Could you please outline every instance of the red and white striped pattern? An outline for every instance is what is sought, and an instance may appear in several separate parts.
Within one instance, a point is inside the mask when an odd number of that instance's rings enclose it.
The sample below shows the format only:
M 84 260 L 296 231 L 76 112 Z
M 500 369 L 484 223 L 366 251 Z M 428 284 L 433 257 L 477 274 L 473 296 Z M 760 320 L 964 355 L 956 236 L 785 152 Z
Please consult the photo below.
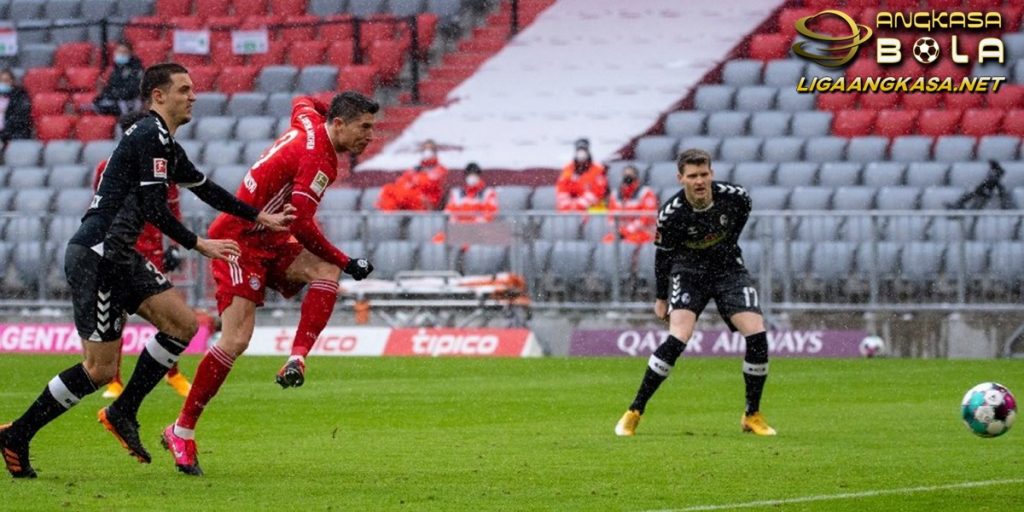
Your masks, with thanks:
M 241 268 L 238 264 L 238 257 L 233 255 L 228 258 L 229 273 L 232 281 L 232 285 L 240 285 L 243 281 L 243 274 Z
M 276 213 L 282 210 L 285 203 L 290 199 L 292 190 L 292 184 L 289 183 L 280 189 L 267 203 L 262 210 L 271 214 Z M 263 231 L 267 228 L 261 224 L 257 224 L 253 227 L 253 231 Z
M 233 367 L 235 358 L 215 345 L 208 350 L 208 354 L 224 367 L 229 369 Z
M 328 280 L 315 280 L 310 283 L 310 290 L 319 290 L 324 291 L 330 293 L 337 293 L 339 286 L 337 282 Z

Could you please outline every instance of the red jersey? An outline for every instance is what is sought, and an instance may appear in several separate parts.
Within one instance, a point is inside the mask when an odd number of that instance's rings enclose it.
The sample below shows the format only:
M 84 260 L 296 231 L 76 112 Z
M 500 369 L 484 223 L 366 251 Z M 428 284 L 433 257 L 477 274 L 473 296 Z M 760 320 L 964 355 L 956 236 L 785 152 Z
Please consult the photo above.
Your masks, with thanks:
M 269 253 L 294 237 L 308 250 L 322 259 L 344 269 L 350 259 L 326 239 L 313 217 L 324 192 L 337 178 L 338 158 L 328 133 L 326 117 L 327 106 L 311 97 L 296 97 L 293 104 L 290 129 L 262 154 L 245 176 L 236 193 L 239 200 L 268 213 L 278 213 L 289 203 L 296 208 L 296 218 L 289 231 L 279 232 L 269 231 L 262 225 L 225 214 L 219 215 L 209 227 L 209 236 L 213 238 L 231 238 L 245 246 L 245 250 Z
M 163 272 L 163 257 L 164 251 L 163 234 L 157 227 L 147 222 L 135 245 L 136 250 Z M 175 218 L 181 220 L 182 216 L 180 206 L 179 190 L 177 186 L 169 186 L 167 195 L 168 205 Z M 107 160 L 101 160 L 96 166 L 92 188 L 96 191 L 101 177 L 106 168 Z

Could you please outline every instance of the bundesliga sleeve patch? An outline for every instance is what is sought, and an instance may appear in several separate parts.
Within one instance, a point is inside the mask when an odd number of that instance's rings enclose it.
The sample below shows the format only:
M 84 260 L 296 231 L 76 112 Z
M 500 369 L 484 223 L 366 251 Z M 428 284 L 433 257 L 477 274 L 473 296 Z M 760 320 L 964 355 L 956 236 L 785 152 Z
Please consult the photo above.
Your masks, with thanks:
M 311 185 L 311 190 L 319 197 L 323 195 L 323 193 L 329 184 L 329 179 L 327 175 L 322 171 L 318 171 Z
M 167 160 L 162 158 L 153 158 L 153 173 L 154 177 L 167 179 Z

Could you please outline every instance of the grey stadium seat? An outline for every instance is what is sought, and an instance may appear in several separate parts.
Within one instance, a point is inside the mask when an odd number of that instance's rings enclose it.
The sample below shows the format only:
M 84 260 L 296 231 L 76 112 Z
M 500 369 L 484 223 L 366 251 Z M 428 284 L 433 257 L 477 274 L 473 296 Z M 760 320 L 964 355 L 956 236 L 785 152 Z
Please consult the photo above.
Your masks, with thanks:
M 825 241 L 814 245 L 810 266 L 809 274 L 813 278 L 819 279 L 829 284 L 834 284 L 849 278 L 853 273 L 856 244 L 848 242 Z
M 766 186 L 761 186 L 748 189 L 751 200 L 753 209 L 758 210 L 782 210 L 786 208 L 788 199 L 790 193 L 790 189 L 784 187 Z
M 811 111 L 815 110 L 815 96 L 811 94 L 805 94 L 797 92 L 794 88 L 786 87 L 781 87 L 776 99 L 776 103 L 775 107 L 777 110 L 790 112 Z
M 417 266 L 418 270 L 435 271 L 451 270 L 453 267 L 447 246 L 430 242 L 420 244 L 417 254 Z
M 661 136 L 646 136 L 639 139 L 636 145 L 634 159 L 651 162 L 675 160 L 677 139 L 675 137 Z
M 177 140 L 190 140 L 194 138 L 197 121 L 193 119 L 193 121 L 183 125 L 179 126 L 176 131 L 174 137 Z
M 796 230 L 797 239 L 805 241 L 815 242 L 836 240 L 839 234 L 842 221 L 842 217 L 826 216 L 816 216 L 812 217 L 806 217 L 801 220 Z
M 80 218 L 81 212 L 85 212 L 84 207 L 77 216 L 68 215 L 52 217 L 46 229 L 47 239 L 62 248 L 61 254 L 69 239 L 75 234 L 81 224 Z M 85 206 L 88 207 L 88 201 Z
M 332 0 L 310 0 L 308 4 L 308 13 L 314 15 L 322 17 L 338 14 L 344 10 L 344 2 L 340 2 Z
M 413 16 L 419 14 L 423 11 L 423 1 L 419 0 L 406 0 L 408 1 L 393 2 L 389 2 L 389 12 L 396 17 Z
M 322 211 L 317 217 L 324 229 L 324 233 L 327 238 L 338 243 L 360 239 L 360 232 L 363 222 L 361 217 L 350 215 L 338 215 L 334 212 Z
M 235 138 L 242 141 L 272 139 L 277 135 L 275 132 L 276 118 L 267 116 L 247 116 L 238 118 L 238 122 L 235 128 Z
M 83 164 L 90 168 L 95 168 L 99 162 L 108 158 L 113 151 L 116 145 L 115 141 L 103 140 L 91 141 L 86 143 L 83 149 L 81 160 Z
M 818 168 L 818 164 L 810 162 L 788 161 L 790 162 L 780 163 L 776 172 L 774 184 L 780 186 L 792 187 L 803 186 L 809 186 L 815 184 L 817 178 Z M 766 142 L 765 151 L 772 142 Z
M 763 84 L 779 87 L 784 90 L 791 89 L 797 84 L 804 73 L 805 65 L 804 61 L 797 59 L 778 59 L 770 61 L 765 65 L 763 79 Z
M 653 188 L 657 190 L 671 189 L 679 187 L 678 176 L 678 165 L 674 162 L 659 162 L 651 166 L 648 179 L 648 184 Z M 720 179 L 717 175 L 715 179 Z
M 295 94 L 291 92 L 276 92 L 268 95 L 265 110 L 266 115 L 277 117 L 283 117 L 290 116 L 291 112 L 291 105 Z
M 184 141 L 177 141 L 191 161 L 194 163 L 203 161 L 202 155 L 205 144 L 202 140 L 186 140 Z M 213 144 L 220 143 L 218 142 Z
M 68 26 L 82 21 L 75 18 L 65 18 L 53 20 L 58 26 L 51 28 L 49 32 L 50 42 L 57 46 L 66 43 L 87 40 L 89 36 L 89 28 L 84 26 Z
M 583 227 L 583 239 L 592 242 L 599 242 L 603 241 L 606 235 L 613 234 L 615 231 L 613 223 L 608 219 L 597 217 L 593 217 L 585 220 Z
M 338 69 L 334 66 L 307 66 L 299 73 L 295 90 L 302 93 L 315 93 L 335 90 L 337 81 Z
M 50 245 L 40 241 L 31 242 L 25 241 L 12 247 L 10 256 L 15 274 L 22 290 L 27 293 L 34 293 L 49 265 L 53 249 Z
M 745 187 L 750 190 L 756 187 L 767 186 L 772 183 L 776 164 L 770 163 L 745 161 L 737 163 L 732 174 L 732 181 L 737 184 Z
M 47 180 L 49 172 L 45 167 L 19 167 L 12 170 L 8 179 L 8 186 L 14 189 L 22 189 L 39 187 L 43 187 Z
M 946 210 L 946 204 L 957 200 L 965 192 L 957 187 L 941 186 L 933 186 L 931 187 L 926 187 L 923 192 L 921 198 L 921 209 L 926 210 Z
M 508 270 L 507 261 L 507 247 L 479 245 L 472 245 L 467 249 L 463 255 L 463 272 L 466 275 L 493 274 Z
M 975 138 L 971 136 L 942 136 L 936 140 L 934 148 L 934 160 L 942 162 L 951 162 L 966 161 L 974 159 L 975 145 Z
M 214 217 L 217 212 L 211 207 L 196 196 L 196 195 L 186 191 L 183 191 L 180 196 L 180 207 L 181 211 L 184 216 L 197 216 L 201 215 L 204 222 L 208 222 Z
M 895 186 L 893 187 L 884 187 L 879 190 L 876 197 L 876 209 L 881 210 L 908 210 L 917 209 L 919 199 L 921 192 L 918 187 Z
M 859 216 L 847 217 L 843 223 L 840 230 L 840 239 L 845 241 L 866 242 L 879 239 L 883 226 L 882 220 L 876 217 Z
M 275 130 L 278 135 L 282 135 L 283 134 L 291 129 L 291 122 L 290 117 L 279 117 Z
M 802 137 L 770 137 L 765 139 L 761 149 L 762 155 L 762 159 L 769 162 L 795 162 L 802 159 L 803 149 L 806 139 Z
M 227 104 L 226 111 L 227 115 L 238 117 L 247 116 L 263 116 L 267 101 L 268 95 L 260 92 L 240 92 L 233 94 Z
M 828 162 L 821 165 L 819 176 L 819 184 L 823 186 L 835 187 L 844 186 L 852 186 L 860 183 L 860 175 L 862 171 L 862 164 L 853 162 Z
M 373 216 L 368 218 L 366 224 L 366 228 L 369 240 L 396 240 L 401 238 L 401 230 L 404 216 L 385 214 Z
M 71 165 L 57 165 L 51 168 L 48 180 L 48 187 L 60 190 L 86 186 L 92 186 L 93 170 L 83 165 L 69 164 Z
M 228 116 L 207 116 L 199 119 L 195 133 L 195 138 L 201 141 L 215 141 L 232 139 L 233 135 L 236 118 Z
M 926 231 L 929 240 L 936 241 L 953 242 L 967 239 L 969 234 L 969 229 L 972 219 L 962 217 L 958 218 L 936 217 L 931 222 Z
M 884 228 L 884 235 L 885 239 L 893 241 L 922 241 L 926 239 L 929 225 L 929 220 L 927 217 L 901 216 L 890 218 Z
M 127 18 L 151 14 L 153 11 L 155 0 L 138 0 L 129 2 L 123 1 L 117 2 L 117 12 L 119 16 Z
M 717 137 L 701 136 L 693 136 L 680 139 L 676 152 L 673 157 L 665 160 L 674 161 L 677 154 L 689 149 L 695 148 L 704 150 L 711 154 L 713 159 L 719 159 L 719 149 L 722 143 L 721 139 Z
M 670 114 L 666 117 L 665 126 L 665 133 L 670 136 L 677 137 L 700 135 L 705 134 L 705 123 L 709 113 L 701 111 L 678 111 Z
M 762 265 L 764 246 L 760 241 L 749 239 L 744 239 L 739 242 L 741 248 L 743 261 L 748 271 L 751 275 L 756 277 L 761 271 Z
M 358 202 L 361 191 L 360 189 L 336 187 L 329 187 L 324 193 L 321 199 L 319 209 L 323 211 L 338 211 L 353 212 L 357 211 Z M 420 217 L 414 217 L 414 220 Z
M 756 112 L 757 111 L 772 110 L 775 106 L 776 97 L 778 93 L 778 88 L 771 86 L 749 86 L 739 88 L 735 97 L 735 110 Z
M 772 244 L 773 272 L 776 276 L 792 279 L 800 279 L 805 277 L 810 268 L 810 262 L 813 245 L 809 242 L 799 241 L 777 241 Z M 787 259 L 785 251 L 789 251 L 788 264 L 788 269 L 786 263 Z
M 461 0 L 427 0 L 426 11 L 436 14 L 441 21 L 453 23 L 461 8 Z
M 758 137 L 725 137 L 721 146 L 719 157 L 721 160 L 733 162 L 744 162 L 761 160 L 761 147 L 764 140 Z
M 900 251 L 901 267 L 900 278 L 911 282 L 930 282 L 935 280 L 942 270 L 945 247 L 945 243 L 925 242 L 912 242 L 904 245 Z
M 16 192 L 11 204 L 11 210 L 21 213 L 44 214 L 49 212 L 51 203 L 53 198 L 53 190 L 46 188 L 24 188 Z
M 24 166 L 35 166 L 40 164 L 43 147 L 43 143 L 35 140 L 19 139 L 9 141 L 4 154 L 4 164 L 13 168 Z
M 593 255 L 593 270 L 592 274 L 610 286 L 612 278 L 618 277 L 620 280 L 631 274 L 632 258 L 635 247 L 631 244 L 620 243 L 622 244 L 599 244 L 595 249 Z
M 226 164 L 217 166 L 215 172 L 209 178 L 228 191 L 233 192 L 238 189 L 249 169 L 249 165 L 239 164 Z
M 269 148 L 273 145 L 274 141 L 273 139 L 264 139 L 262 140 L 252 140 L 246 141 L 242 151 L 242 163 L 248 165 L 252 165 L 258 160 L 265 150 Z
M 294 91 L 294 85 L 298 70 L 296 67 L 288 65 L 273 65 L 262 68 L 257 78 L 256 89 L 261 92 L 270 93 L 290 91 Z
M 10 210 L 11 203 L 15 192 L 13 189 L 7 188 L 0 188 L 0 212 L 5 212 Z
M 52 140 L 47 143 L 43 151 L 43 164 L 50 166 L 64 164 L 73 164 L 78 162 L 80 153 L 82 148 L 82 143 L 77 140 Z
M 948 163 L 942 162 L 913 162 L 908 165 L 904 183 L 910 186 L 924 187 L 941 186 L 946 183 L 946 177 L 949 167 Z
M 950 186 L 958 187 L 965 190 L 972 190 L 985 179 L 990 169 L 988 162 L 958 162 L 953 164 L 950 170 L 948 180 Z
M 866 278 L 871 274 L 873 268 L 878 276 L 883 279 L 892 279 L 900 270 L 899 252 L 902 244 L 891 242 L 864 242 L 857 245 L 856 256 L 857 272 Z M 872 255 L 872 245 L 874 245 L 874 255 Z
M 992 62 L 979 63 L 973 66 L 971 76 L 980 77 L 978 76 L 1006 77 L 1008 81 L 1013 75 L 1009 60 L 1005 65 Z
M 980 138 L 977 148 L 977 158 L 980 160 L 1013 160 L 1017 158 L 1020 141 L 1019 137 L 1003 135 L 987 135 Z
M 592 246 L 589 242 L 581 241 L 565 241 L 559 240 L 554 243 L 548 261 L 548 272 L 561 279 L 571 281 L 584 274 L 591 268 L 591 258 Z
M 707 122 L 706 134 L 710 136 L 725 137 L 732 137 L 746 135 L 750 114 L 745 112 L 723 111 L 711 113 L 708 117 Z
M 930 160 L 933 141 L 932 137 L 924 136 L 901 136 L 894 138 L 890 150 L 890 158 L 895 161 L 908 162 Z
M 1024 243 L 1018 242 L 1001 241 L 994 244 L 991 250 L 990 257 L 990 271 L 996 279 L 1009 283 L 1019 283 L 1024 275 Z
M 531 209 L 533 210 L 552 211 L 556 209 L 556 190 L 554 186 L 543 186 L 541 187 L 536 187 L 531 196 Z
M 516 212 L 528 209 L 530 195 L 532 191 L 531 187 L 521 186 L 496 186 L 495 190 L 499 207 L 499 211 L 506 212 Z
M 804 147 L 804 159 L 807 161 L 823 163 L 840 161 L 844 159 L 848 142 L 846 138 L 830 136 L 820 136 L 818 137 L 809 137 Z
M 1004 161 L 1000 164 L 1004 168 L 1005 172 L 1001 182 L 1008 188 L 1012 189 L 1017 187 L 1024 186 L 1024 162 L 1019 162 Z M 0 178 L 0 183 L 2 183 L 2 178 Z
M 723 181 L 732 181 L 732 177 L 735 169 L 735 164 L 730 162 L 713 162 L 712 164 L 713 176 L 714 180 Z M 672 189 L 679 189 L 680 187 L 678 181 L 674 181 L 672 185 Z M 676 169 L 673 171 L 678 175 L 678 170 Z
M 889 143 L 888 139 L 884 137 L 872 136 L 858 137 L 851 138 L 847 148 L 847 153 L 846 160 L 856 162 L 867 163 L 881 161 L 886 159 L 886 149 Z
M 866 165 L 862 173 L 862 184 L 866 186 L 876 187 L 893 186 L 902 185 L 906 166 L 907 165 L 899 162 L 871 162 Z
M 81 13 L 84 18 L 92 20 L 99 20 L 111 16 L 115 13 L 117 0 L 82 0 L 81 5 Z
M 45 228 L 44 221 L 40 218 L 24 217 L 17 217 L 9 220 L 4 232 L 4 240 L 10 242 L 14 242 L 18 244 L 28 242 L 44 240 Z
M 446 218 L 442 215 L 416 215 L 411 219 L 407 228 L 407 238 L 411 240 L 426 242 L 430 241 L 439 233 L 445 232 L 447 223 Z
M 1017 230 L 1018 218 L 1014 217 L 979 217 L 974 224 L 972 235 L 972 239 L 980 241 L 992 241 L 992 242 L 1009 240 L 1013 239 Z
M 733 99 L 736 93 L 736 87 L 725 85 L 703 85 L 698 88 L 695 98 L 695 109 L 707 111 L 732 110 L 733 106 Z
M 381 187 L 368 187 L 363 189 L 363 192 L 360 196 L 360 210 L 375 211 L 377 210 L 376 203 L 380 195 Z
M 47 0 L 43 12 L 43 17 L 47 19 L 74 18 L 79 17 L 81 0 Z
M 790 123 L 793 116 L 790 112 L 768 111 L 766 112 L 756 112 L 751 116 L 749 124 L 749 133 L 754 136 L 767 137 L 778 137 L 788 135 L 790 128 Z
M 54 211 L 59 214 L 74 215 L 74 219 L 79 219 L 89 207 L 93 196 L 93 192 L 91 188 L 80 187 L 74 188 L 68 187 L 58 191 L 54 201 Z
M 56 50 L 56 45 L 54 44 L 40 42 L 23 44 L 19 42 L 18 61 L 20 67 L 28 69 L 39 67 L 48 67 L 52 65 L 54 54 Z M 44 34 L 46 30 L 39 31 L 27 32 L 30 33 Z M 22 39 L 20 32 L 19 39 Z
M 964 246 L 965 250 L 964 267 L 962 273 L 960 259 L 960 243 L 951 243 L 947 245 L 943 265 L 943 271 L 946 275 L 955 276 L 963 275 L 971 279 L 976 279 L 988 272 L 988 265 L 990 245 L 983 242 L 966 242 Z
M 811 137 L 818 136 L 824 133 L 828 133 L 831 127 L 833 114 L 830 112 L 812 111 L 794 113 L 791 124 L 791 132 L 793 136 Z
M 564 216 L 549 216 L 541 219 L 539 238 L 549 240 L 576 240 L 580 238 L 582 226 L 580 217 L 573 215 L 568 215 Z
M 794 188 L 790 197 L 790 209 L 799 210 L 824 210 L 829 209 L 833 192 L 833 189 L 829 187 L 811 186 L 798 186 Z
M 417 244 L 413 242 L 401 240 L 387 240 L 377 244 L 371 260 L 375 263 L 374 277 L 380 279 L 392 279 L 397 272 L 413 270 Z
M 364 17 L 380 13 L 385 9 L 385 0 L 349 0 L 348 8 L 348 12 L 355 16 Z
M 220 116 L 224 114 L 224 109 L 227 102 L 227 95 L 217 92 L 204 92 L 196 95 L 196 100 L 193 104 L 192 110 L 194 118 L 198 119 L 202 119 L 206 116 Z
M 751 59 L 736 59 L 727 62 L 723 68 L 722 73 L 722 82 L 727 85 L 739 86 L 760 85 L 763 62 L 759 60 Z
M 842 186 L 835 189 L 832 199 L 832 208 L 835 210 L 868 210 L 873 208 L 876 191 L 874 187 L 852 186 Z

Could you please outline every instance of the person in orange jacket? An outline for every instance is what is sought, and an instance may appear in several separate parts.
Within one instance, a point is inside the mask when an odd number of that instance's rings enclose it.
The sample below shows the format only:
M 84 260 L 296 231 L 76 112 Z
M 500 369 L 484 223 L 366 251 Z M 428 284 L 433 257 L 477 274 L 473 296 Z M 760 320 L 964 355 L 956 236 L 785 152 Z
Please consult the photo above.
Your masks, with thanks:
M 419 211 L 440 209 L 441 203 L 444 196 L 443 184 L 448 171 L 438 160 L 436 143 L 432 140 L 426 140 L 421 147 L 421 160 L 418 165 L 406 171 L 393 183 L 388 184 L 383 187 L 377 203 L 377 209 L 385 211 L 408 210 Z
M 601 164 L 592 161 L 588 139 L 578 139 L 576 143 L 576 152 L 574 160 L 565 166 L 556 184 L 556 209 L 560 211 L 584 211 L 597 207 L 603 207 L 608 188 L 605 167 Z
M 482 172 L 480 167 L 475 163 L 469 163 L 465 170 L 465 186 L 451 189 L 445 210 L 451 217 L 452 222 L 463 223 L 483 223 L 493 221 L 498 209 L 497 194 L 493 187 L 488 187 L 481 176 Z
M 641 244 L 653 242 L 656 225 L 656 218 L 654 214 L 657 210 L 659 205 L 658 197 L 650 187 L 642 185 L 638 169 L 631 165 L 624 168 L 622 182 L 619 188 L 613 191 L 609 198 L 608 207 L 608 212 L 644 212 L 650 214 L 642 216 L 615 216 L 608 218 L 613 225 L 617 224 L 619 235 L 625 242 Z M 605 238 L 606 243 L 614 240 L 614 234 L 610 234 Z

